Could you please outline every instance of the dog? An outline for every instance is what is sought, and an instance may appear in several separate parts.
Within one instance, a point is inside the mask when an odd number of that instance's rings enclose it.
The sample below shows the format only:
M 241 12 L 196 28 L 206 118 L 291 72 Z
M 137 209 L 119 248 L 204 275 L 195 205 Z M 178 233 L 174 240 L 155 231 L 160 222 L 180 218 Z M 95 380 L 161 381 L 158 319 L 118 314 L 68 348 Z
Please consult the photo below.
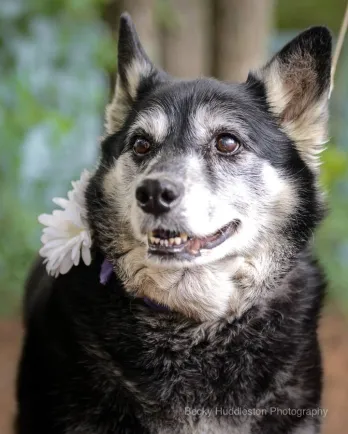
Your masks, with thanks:
M 18 411 L 15 424 L 16 434 L 314 434 L 320 432 L 322 373 L 317 327 L 325 290 L 325 278 L 312 252 L 313 233 L 326 213 L 325 198 L 319 187 L 319 154 L 326 140 L 331 61 L 331 34 L 325 27 L 311 27 L 292 40 L 263 67 L 250 73 L 245 83 L 224 83 L 211 78 L 179 81 L 153 65 L 144 51 L 128 13 L 120 18 L 117 85 L 113 99 L 106 109 L 106 134 L 101 144 L 100 160 L 85 192 L 88 220 L 93 235 L 92 262 L 89 267 L 82 263 L 57 278 L 49 277 L 40 258 L 28 278 L 25 302 L 25 336 L 19 368 L 17 388 Z M 106 259 L 114 271 L 104 286 L 99 281 L 101 266 Z

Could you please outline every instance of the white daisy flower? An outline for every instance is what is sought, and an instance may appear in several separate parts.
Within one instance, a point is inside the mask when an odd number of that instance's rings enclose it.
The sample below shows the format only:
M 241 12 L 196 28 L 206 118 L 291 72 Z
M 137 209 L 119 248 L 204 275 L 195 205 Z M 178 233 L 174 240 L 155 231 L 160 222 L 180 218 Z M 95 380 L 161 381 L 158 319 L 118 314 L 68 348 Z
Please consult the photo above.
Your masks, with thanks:
M 90 230 L 87 224 L 85 202 L 85 191 L 91 175 L 86 169 L 81 174 L 80 180 L 72 182 L 73 189 L 68 192 L 68 199 L 62 198 L 54 198 L 53 202 L 61 207 L 63 210 L 55 210 L 50 214 L 41 214 L 38 218 L 39 222 L 45 226 L 41 240 L 43 245 L 39 252 L 42 257 L 45 258 L 44 262 L 48 273 L 56 278 L 60 274 L 65 274 L 71 269 L 73 265 L 78 265 L 81 255 L 85 265 L 90 265 L 91 261 L 91 245 L 92 243 Z

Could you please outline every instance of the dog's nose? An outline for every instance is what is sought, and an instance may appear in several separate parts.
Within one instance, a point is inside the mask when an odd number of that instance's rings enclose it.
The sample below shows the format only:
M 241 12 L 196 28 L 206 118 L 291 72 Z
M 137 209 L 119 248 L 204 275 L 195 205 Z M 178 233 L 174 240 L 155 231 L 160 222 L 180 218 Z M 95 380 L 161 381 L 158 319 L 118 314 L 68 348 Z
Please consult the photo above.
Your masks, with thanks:
M 143 211 L 150 214 L 158 215 L 170 211 L 178 202 L 182 194 L 183 187 L 167 179 L 146 179 L 136 188 L 136 197 L 138 204 Z

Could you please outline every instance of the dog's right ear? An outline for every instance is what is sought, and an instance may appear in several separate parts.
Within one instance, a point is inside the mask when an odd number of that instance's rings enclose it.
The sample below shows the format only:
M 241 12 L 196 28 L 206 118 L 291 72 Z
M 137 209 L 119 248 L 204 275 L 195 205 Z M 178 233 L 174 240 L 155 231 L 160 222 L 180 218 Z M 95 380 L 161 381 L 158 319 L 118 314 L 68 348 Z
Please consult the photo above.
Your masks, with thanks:
M 131 17 L 128 13 L 123 13 L 120 18 L 118 49 L 118 71 L 115 92 L 112 100 L 106 109 L 106 128 L 108 135 L 117 132 L 123 125 L 132 105 L 137 97 L 139 89 L 142 85 L 154 85 L 160 76 L 160 71 L 157 70 L 151 62 L 141 44 Z

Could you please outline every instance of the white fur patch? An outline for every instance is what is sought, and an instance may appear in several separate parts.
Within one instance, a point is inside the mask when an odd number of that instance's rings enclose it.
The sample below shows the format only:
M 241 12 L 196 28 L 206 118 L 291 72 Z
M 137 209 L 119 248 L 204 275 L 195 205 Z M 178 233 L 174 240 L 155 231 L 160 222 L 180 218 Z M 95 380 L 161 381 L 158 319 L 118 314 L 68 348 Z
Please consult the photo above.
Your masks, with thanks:
M 148 297 L 169 307 L 174 311 L 180 312 L 187 316 L 203 321 L 215 320 L 223 317 L 233 310 L 232 301 L 232 295 L 235 290 L 231 277 L 238 267 L 240 259 L 223 261 L 202 266 L 176 268 L 156 265 L 147 261 L 147 246 L 139 246 L 121 258 L 118 264 L 121 277 L 125 282 L 126 289 L 141 297 Z
M 200 104 L 190 117 L 190 121 L 191 131 L 195 139 L 199 143 L 206 144 L 207 140 L 210 140 L 214 134 L 218 131 L 224 130 L 232 133 L 237 130 L 240 135 L 247 137 L 244 127 L 236 118 L 231 118 L 231 114 L 218 107 L 213 107 L 208 104 Z
M 268 162 L 264 162 L 262 169 L 263 179 L 266 193 L 268 197 L 268 204 L 273 207 L 273 211 L 270 214 L 274 220 L 274 222 L 281 222 L 297 207 L 298 196 L 293 184 L 284 178 L 280 176 L 279 172 Z
M 130 128 L 127 135 L 129 137 L 139 130 L 141 132 L 145 133 L 159 143 L 163 142 L 167 135 L 170 127 L 169 121 L 168 117 L 164 111 L 161 107 L 157 106 L 150 109 L 146 109 L 139 114 Z

